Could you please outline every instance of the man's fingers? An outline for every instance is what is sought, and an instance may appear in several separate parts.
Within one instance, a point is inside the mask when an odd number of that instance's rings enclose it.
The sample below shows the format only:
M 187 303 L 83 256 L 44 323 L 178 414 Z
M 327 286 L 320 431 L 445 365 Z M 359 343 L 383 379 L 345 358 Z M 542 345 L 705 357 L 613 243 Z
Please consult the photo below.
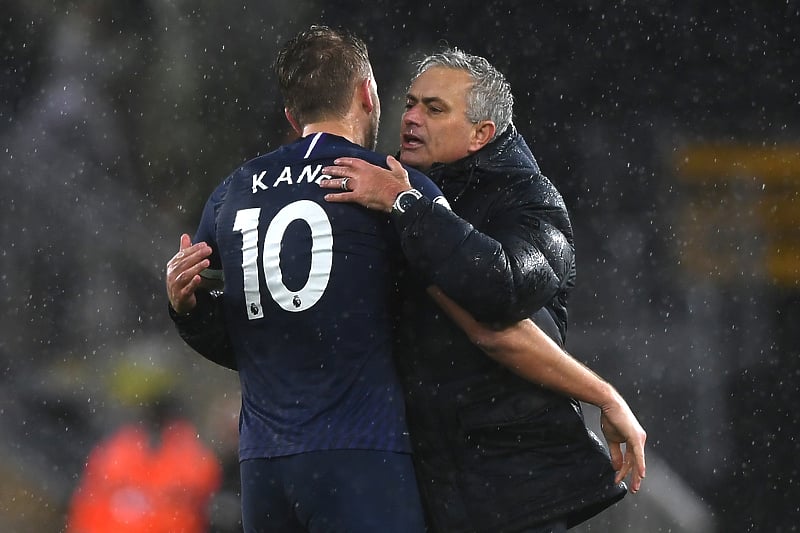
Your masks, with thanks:
M 630 452 L 630 458 L 634 464 L 634 468 L 632 474 L 632 481 L 634 492 L 638 490 L 642 480 L 645 478 L 646 472 L 645 453 L 644 449 L 647 437 L 645 431 L 640 427 L 633 443 L 629 442 L 625 449 Z
M 334 164 L 338 166 L 347 167 L 351 167 L 363 161 L 357 158 L 341 157 L 334 160 Z
M 622 464 L 622 468 L 618 471 L 615 477 L 615 483 L 619 483 L 624 480 L 631 471 L 632 466 L 629 460 L 625 460 Z
M 635 460 L 637 467 L 637 473 L 641 478 L 645 478 L 646 474 L 646 466 L 645 461 L 644 448 L 643 444 L 640 446 L 636 446 L 634 449 Z
M 408 173 L 401 163 L 391 156 L 387 156 L 387 164 L 392 174 L 395 178 L 403 181 L 408 182 Z
M 333 165 L 323 167 L 322 172 L 326 175 L 340 177 L 348 176 L 355 177 L 369 176 L 378 171 L 386 171 L 382 166 L 374 165 L 361 159 L 355 158 L 339 158 L 335 160 Z
M 641 486 L 642 478 L 639 472 L 639 466 L 636 461 L 632 453 L 627 462 L 628 468 L 631 477 L 630 486 L 631 492 L 634 493 L 638 492 Z
M 198 275 L 204 270 L 210 266 L 210 262 L 208 259 L 204 259 L 196 263 L 188 266 L 187 266 L 179 273 L 178 277 L 189 282 Z
M 180 251 L 167 262 L 167 280 L 168 289 L 171 284 L 179 284 L 181 289 L 184 283 L 210 266 L 210 262 L 207 258 L 211 252 L 210 248 L 203 242 Z
M 322 171 L 325 175 L 333 177 L 344 177 L 351 173 L 352 173 L 352 169 L 340 166 L 327 166 L 329 167 L 324 167 Z M 324 179 L 320 181 L 320 185 L 326 181 L 330 181 Z
M 200 242 L 180 249 L 168 263 L 176 263 L 185 262 L 191 264 L 193 264 L 207 257 L 211 254 L 211 249 L 205 242 Z
M 188 255 L 184 252 L 179 252 L 168 261 L 167 266 L 167 274 L 180 273 L 195 266 L 204 260 L 206 256 L 198 253 L 188 254 Z
M 615 476 L 615 483 L 623 482 L 627 476 L 630 475 L 630 480 L 629 487 L 632 493 L 636 493 L 640 490 L 642 482 L 645 477 L 646 470 L 643 461 L 643 456 L 633 452 L 632 453 L 629 447 L 626 451 L 624 460 L 621 466 L 618 470 Z
M 326 175 L 340 177 L 355 175 L 353 174 L 358 171 L 359 167 L 362 167 L 367 164 L 362 160 L 354 158 L 339 158 L 334 161 L 334 165 L 323 167 L 322 172 Z
M 186 278 L 188 278 L 188 281 L 181 291 L 183 296 L 188 296 L 193 294 L 202 281 L 201 275 L 197 274 L 189 275 L 188 273 L 184 273 Z
M 190 310 L 195 304 L 195 298 L 194 293 L 203 280 L 199 274 L 211 265 L 208 258 L 212 252 L 211 248 L 204 242 L 192 244 L 191 237 L 185 233 L 180 236 L 179 251 L 167 262 L 166 275 L 167 295 L 173 308 L 180 313 Z
M 611 458 L 612 467 L 613 467 L 615 471 L 619 471 L 622 467 L 623 460 L 623 456 L 620 444 L 618 443 L 609 443 L 609 450 Z
M 352 202 L 351 198 L 354 193 L 342 191 L 343 192 L 337 193 L 326 194 L 324 197 L 325 200 L 332 203 L 339 203 Z M 328 187 L 331 188 L 336 188 L 334 187 Z
M 319 182 L 319 186 L 322 188 L 339 190 L 345 192 L 342 186 L 342 182 L 346 179 L 348 179 L 349 184 L 353 184 L 352 180 L 347 177 L 341 178 L 324 179 Z
M 631 486 L 630 488 L 632 493 L 636 493 L 640 490 L 642 481 L 642 478 L 634 472 L 631 477 Z
M 387 165 L 393 172 L 397 171 L 404 172 L 405 170 L 401 163 L 397 159 L 390 155 L 388 155 L 386 161 Z
M 200 274 L 204 270 L 210 266 L 210 262 L 208 259 L 204 259 L 193 266 L 187 268 L 184 275 L 193 277 Z

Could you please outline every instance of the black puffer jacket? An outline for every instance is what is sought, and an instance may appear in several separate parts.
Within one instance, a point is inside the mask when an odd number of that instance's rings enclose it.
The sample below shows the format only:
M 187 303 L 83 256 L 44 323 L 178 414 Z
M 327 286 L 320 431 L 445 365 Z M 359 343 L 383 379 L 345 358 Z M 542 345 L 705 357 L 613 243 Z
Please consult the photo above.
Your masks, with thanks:
M 406 389 L 409 422 L 418 476 L 432 527 L 440 532 L 479 531 L 521 531 L 536 524 L 564 517 L 570 525 L 578 524 L 624 496 L 625 485 L 616 486 L 608 454 L 596 436 L 586 428 L 579 403 L 524 381 L 485 355 L 428 299 L 423 286 L 433 282 L 481 321 L 505 323 L 530 316 L 556 341 L 563 343 L 567 319 L 566 302 L 575 274 L 572 234 L 567 212 L 560 194 L 542 174 L 523 138 L 511 126 L 501 137 L 477 153 L 454 164 L 433 167 L 428 175 L 442 188 L 456 215 L 422 201 L 399 218 L 403 247 L 412 269 L 406 280 L 403 308 L 398 321 L 397 363 Z
M 437 285 L 480 321 L 513 323 L 546 306 L 556 321 L 562 340 L 566 333 L 568 293 L 574 285 L 575 267 L 573 236 L 568 214 L 561 195 L 541 172 L 528 146 L 512 125 L 490 145 L 469 157 L 447 165 L 435 164 L 427 174 L 440 186 L 454 211 L 431 208 L 429 202 L 422 202 L 399 220 L 404 254 L 413 268 L 430 282 Z

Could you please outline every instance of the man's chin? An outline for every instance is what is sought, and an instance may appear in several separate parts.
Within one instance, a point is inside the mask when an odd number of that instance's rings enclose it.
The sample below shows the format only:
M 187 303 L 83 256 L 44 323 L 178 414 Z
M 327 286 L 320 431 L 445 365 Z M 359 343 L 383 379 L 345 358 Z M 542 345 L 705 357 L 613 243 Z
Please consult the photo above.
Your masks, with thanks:
M 411 167 L 422 171 L 427 170 L 431 166 L 429 162 L 426 161 L 422 155 L 414 151 L 401 148 L 398 157 L 399 161 L 404 164 Z

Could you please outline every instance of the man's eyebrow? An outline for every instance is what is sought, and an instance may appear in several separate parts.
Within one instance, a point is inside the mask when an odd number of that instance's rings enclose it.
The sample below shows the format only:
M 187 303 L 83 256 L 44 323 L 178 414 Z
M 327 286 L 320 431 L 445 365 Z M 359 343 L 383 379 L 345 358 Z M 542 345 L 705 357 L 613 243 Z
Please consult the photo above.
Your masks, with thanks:
M 407 94 L 406 97 L 408 101 L 419 102 L 423 103 L 425 105 L 435 104 L 439 104 L 443 106 L 449 107 L 448 103 L 443 99 L 439 97 L 434 96 L 426 97 L 419 98 L 411 94 Z

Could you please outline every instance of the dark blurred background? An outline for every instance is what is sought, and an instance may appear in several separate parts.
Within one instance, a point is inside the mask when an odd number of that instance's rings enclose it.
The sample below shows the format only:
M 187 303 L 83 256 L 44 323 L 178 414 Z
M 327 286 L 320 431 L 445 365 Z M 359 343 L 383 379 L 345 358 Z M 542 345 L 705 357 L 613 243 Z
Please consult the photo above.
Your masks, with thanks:
M 65 510 L 91 446 L 147 402 L 147 394 L 120 386 L 149 371 L 181 401 L 183 411 L 226 464 L 235 464 L 237 377 L 185 349 L 167 317 L 163 273 L 183 231 L 193 233 L 206 196 L 236 165 L 278 146 L 289 134 L 271 67 L 277 48 L 295 32 L 315 22 L 346 26 L 368 41 L 384 109 L 379 149 L 395 152 L 399 120 L 413 59 L 445 43 L 486 57 L 507 75 L 516 97 L 515 122 L 570 209 L 576 236 L 578 284 L 572 299 L 568 348 L 622 391 L 648 431 L 649 471 L 644 490 L 581 528 L 588 531 L 796 531 L 800 522 L 798 389 L 800 326 L 800 2 L 607 2 L 566 0 L 547 7 L 521 1 L 427 3 L 408 0 L 362 2 L 294 0 L 251 3 L 165 0 L 84 1 L 2 0 L 0 8 L 0 221 L 0 329 L 0 531 L 57 531 L 63 527 Z M 235 506 L 235 489 L 213 505 L 216 524 Z M 596 424 L 597 411 L 587 408 L 587 420 Z

